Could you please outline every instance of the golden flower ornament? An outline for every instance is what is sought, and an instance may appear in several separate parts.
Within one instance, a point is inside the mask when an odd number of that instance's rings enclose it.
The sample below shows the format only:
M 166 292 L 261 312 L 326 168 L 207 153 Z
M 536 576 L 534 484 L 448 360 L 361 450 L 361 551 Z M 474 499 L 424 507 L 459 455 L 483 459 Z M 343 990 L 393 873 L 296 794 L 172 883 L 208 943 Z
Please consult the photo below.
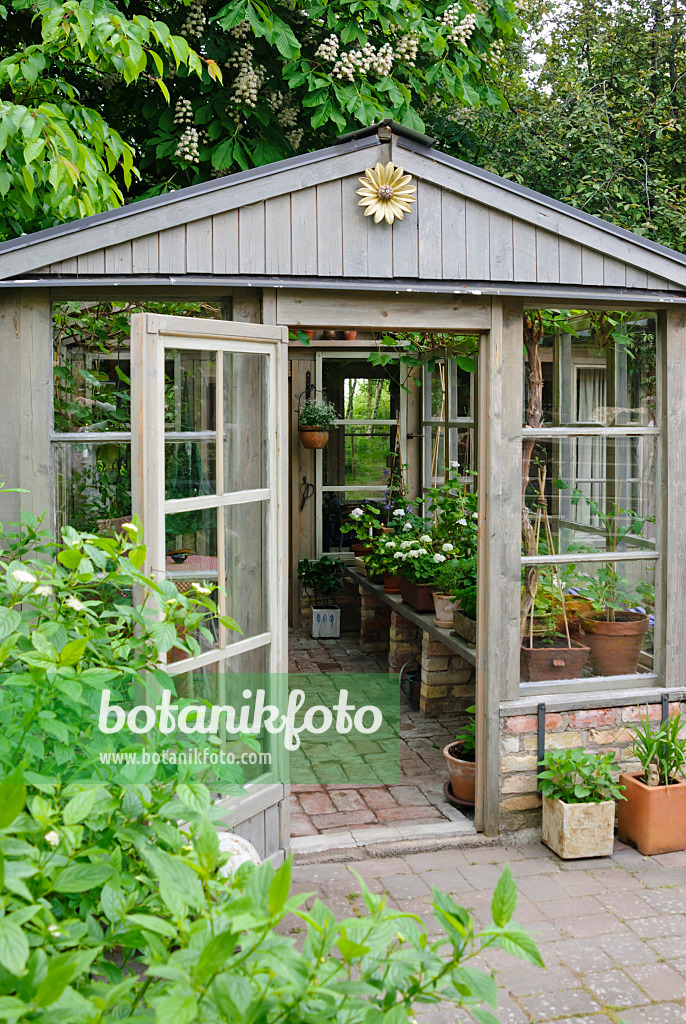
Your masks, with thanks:
M 358 205 L 365 207 L 365 216 L 374 216 L 375 223 L 379 223 L 384 218 L 389 225 L 397 218 L 403 221 L 404 213 L 411 212 L 411 203 L 415 203 L 416 186 L 410 184 L 412 176 L 404 173 L 402 166 L 397 168 L 390 162 L 384 166 L 379 162 L 374 169 L 367 167 L 364 177 L 359 179 L 362 188 L 356 191 L 361 198 Z

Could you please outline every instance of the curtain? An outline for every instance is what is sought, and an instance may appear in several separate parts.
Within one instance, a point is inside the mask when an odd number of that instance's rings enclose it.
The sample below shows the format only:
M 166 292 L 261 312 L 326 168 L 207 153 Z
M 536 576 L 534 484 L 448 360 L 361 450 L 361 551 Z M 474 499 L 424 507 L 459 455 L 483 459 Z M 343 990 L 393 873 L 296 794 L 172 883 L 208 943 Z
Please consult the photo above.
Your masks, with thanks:
M 596 437 L 581 437 L 576 439 L 576 451 L 575 486 L 591 499 L 603 505 L 606 492 L 606 442 L 604 438 Z M 577 369 L 576 404 L 575 422 L 605 425 L 606 389 L 606 368 L 581 367 Z M 597 517 L 592 515 L 590 508 L 581 500 L 576 507 L 576 521 L 595 526 L 599 525 Z

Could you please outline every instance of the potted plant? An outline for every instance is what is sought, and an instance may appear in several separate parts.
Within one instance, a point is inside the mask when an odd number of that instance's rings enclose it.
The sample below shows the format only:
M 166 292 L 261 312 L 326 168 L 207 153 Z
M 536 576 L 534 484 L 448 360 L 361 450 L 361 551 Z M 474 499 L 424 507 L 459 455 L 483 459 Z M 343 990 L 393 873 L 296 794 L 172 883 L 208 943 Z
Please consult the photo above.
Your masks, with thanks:
M 447 763 L 450 779 L 450 791 L 455 801 L 473 807 L 475 800 L 475 706 L 471 706 L 465 710 L 470 718 L 454 741 L 444 747 L 443 753 Z
M 436 581 L 437 593 L 434 594 L 434 603 L 438 609 L 437 601 L 441 595 L 449 601 L 449 622 L 455 633 L 473 645 L 476 639 L 477 567 L 476 556 L 466 558 L 450 558 L 439 566 Z
M 352 544 L 353 553 L 360 558 L 372 553 L 371 541 L 375 531 L 378 531 L 381 521 L 381 509 L 374 505 L 369 503 L 362 506 L 358 506 L 352 509 L 349 514 L 350 525 L 358 539 L 357 543 Z
M 306 449 L 323 449 L 328 442 L 329 430 L 335 425 L 338 415 L 334 405 L 325 399 L 308 398 L 300 407 L 298 413 L 298 425 L 301 442 Z
M 335 604 L 334 595 L 341 589 L 344 572 L 342 562 L 325 555 L 316 561 L 304 559 L 299 562 L 298 575 L 311 602 L 311 634 L 313 638 L 324 637 L 331 638 L 340 637 L 340 608 Z
M 571 635 L 559 575 L 555 566 L 546 566 L 538 571 L 531 583 L 533 600 L 523 618 L 520 651 L 520 673 L 523 680 L 538 681 L 580 678 L 590 652 L 588 647 Z M 558 630 L 558 617 L 563 628 Z
M 615 751 L 597 754 L 581 749 L 567 750 L 549 749 L 540 764 L 545 768 L 539 775 L 539 790 L 543 796 L 542 817 L 542 841 L 563 859 L 609 856 L 613 852 L 614 840 L 615 801 L 623 799 L 624 785 L 614 781 Z
M 651 726 L 647 707 L 646 716 L 632 727 L 635 733 L 632 752 L 641 764 L 641 773 L 625 773 L 619 778 L 626 788 L 626 801 L 619 808 L 618 834 L 621 841 L 636 847 L 641 854 L 649 856 L 686 849 L 686 783 L 682 778 L 686 773 L 686 739 L 679 738 L 683 720 L 680 713 L 673 714 L 664 722 Z
M 398 543 L 399 559 L 402 565 L 401 574 L 401 593 L 403 600 L 418 612 L 434 611 L 433 590 L 438 568 L 447 558 L 443 553 L 434 551 L 432 537 L 428 534 L 422 534 L 419 538 L 402 540 Z

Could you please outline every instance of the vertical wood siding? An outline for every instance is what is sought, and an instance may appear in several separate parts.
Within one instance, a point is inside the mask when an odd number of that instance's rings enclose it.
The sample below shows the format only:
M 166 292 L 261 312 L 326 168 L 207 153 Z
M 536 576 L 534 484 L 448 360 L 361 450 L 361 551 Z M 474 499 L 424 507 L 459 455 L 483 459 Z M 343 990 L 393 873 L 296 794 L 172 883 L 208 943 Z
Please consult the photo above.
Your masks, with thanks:
M 335 179 L 140 237 L 45 267 L 43 271 L 67 275 L 134 274 L 190 274 L 302 276 L 509 282 L 670 289 L 678 286 L 556 232 L 511 216 L 506 210 L 493 208 L 422 179 L 417 182 L 417 201 L 402 222 L 374 224 L 359 205 L 357 174 Z

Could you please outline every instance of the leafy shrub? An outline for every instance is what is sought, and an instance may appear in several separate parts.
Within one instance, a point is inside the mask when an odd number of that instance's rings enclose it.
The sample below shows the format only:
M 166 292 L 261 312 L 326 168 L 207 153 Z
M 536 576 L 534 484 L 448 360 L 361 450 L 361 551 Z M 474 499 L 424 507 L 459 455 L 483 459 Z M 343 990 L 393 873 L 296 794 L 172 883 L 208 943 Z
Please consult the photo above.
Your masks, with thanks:
M 325 400 L 307 399 L 299 409 L 298 420 L 299 427 L 306 427 L 327 430 L 333 427 L 338 418 L 338 414 L 333 404 Z
M 667 785 L 679 775 L 686 775 L 686 739 L 680 738 L 679 733 L 683 724 L 680 712 L 670 716 L 663 722 L 653 726 L 650 721 L 647 707 L 645 719 L 641 716 L 638 723 L 628 726 L 634 733 L 632 752 L 640 762 L 643 771 L 644 781 L 648 781 L 650 765 L 656 765 L 658 772 L 658 785 Z
M 466 709 L 466 714 L 471 715 L 470 719 L 462 728 L 455 738 L 455 743 L 460 744 L 462 755 L 472 755 L 465 758 L 467 760 L 473 760 L 476 748 L 476 741 L 475 704 Z
M 615 752 L 611 751 L 605 754 L 597 754 L 580 749 L 568 750 L 548 749 L 541 763 L 546 767 L 539 777 L 539 790 L 544 797 L 561 800 L 566 803 L 599 803 L 610 800 L 625 799 L 622 794 L 625 787 L 616 783 L 613 774 L 618 767 L 615 763 Z
M 298 575 L 306 592 L 316 607 L 330 607 L 335 595 L 342 587 L 344 572 L 344 568 L 340 560 L 325 555 L 316 560 L 302 559 L 298 565 Z

